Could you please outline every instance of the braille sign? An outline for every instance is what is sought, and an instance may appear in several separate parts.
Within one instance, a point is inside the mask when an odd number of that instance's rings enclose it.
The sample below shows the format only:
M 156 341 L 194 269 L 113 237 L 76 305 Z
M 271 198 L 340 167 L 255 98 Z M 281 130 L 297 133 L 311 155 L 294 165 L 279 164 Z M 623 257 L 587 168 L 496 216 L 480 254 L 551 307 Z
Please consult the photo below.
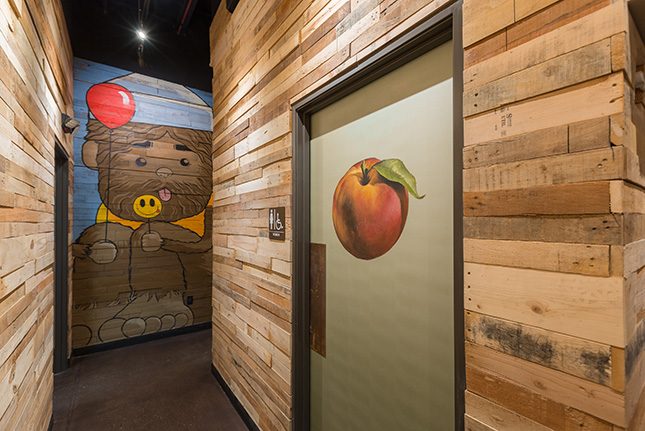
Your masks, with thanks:
M 269 239 L 284 241 L 285 239 L 285 225 L 286 221 L 285 216 L 285 207 L 280 207 L 276 208 L 269 208 Z

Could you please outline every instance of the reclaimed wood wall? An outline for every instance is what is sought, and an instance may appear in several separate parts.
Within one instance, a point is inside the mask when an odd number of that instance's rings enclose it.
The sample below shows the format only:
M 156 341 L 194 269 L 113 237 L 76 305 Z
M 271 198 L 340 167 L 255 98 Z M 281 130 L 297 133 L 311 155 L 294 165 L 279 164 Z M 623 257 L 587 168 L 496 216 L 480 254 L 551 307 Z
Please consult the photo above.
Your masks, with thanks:
M 213 363 L 256 423 L 264 430 L 288 430 L 291 425 L 291 204 L 291 103 L 364 59 L 370 54 L 450 2 L 446 0 L 406 0 L 392 1 L 370 0 L 266 0 L 262 1 L 242 1 L 232 15 L 224 8 L 220 8 L 211 26 L 214 109 L 213 155 L 214 183 L 213 274 Z M 266 223 L 269 207 L 286 206 L 287 228 L 285 243 L 268 240 Z
M 211 238 L 205 224 L 210 224 L 211 170 L 211 94 L 159 79 L 86 60 L 76 58 L 74 62 L 75 115 L 81 125 L 73 140 L 77 156 L 74 168 L 74 241 L 72 328 L 72 345 L 75 349 L 211 322 Z M 88 94 L 107 85 L 117 85 L 133 99 L 134 111 L 126 123 L 110 130 L 97 119 L 92 109 L 119 109 L 123 98 L 93 97 L 91 103 Z M 164 198 L 157 204 L 162 210 L 154 217 L 144 218 L 133 211 L 133 203 L 139 202 L 142 195 L 149 199 Z M 92 151 L 106 151 L 112 148 L 110 157 L 97 157 Z M 180 243 L 182 250 L 169 247 L 173 241 Z M 111 240 L 112 249 L 104 243 Z
M 627 0 L 464 0 L 464 206 L 466 366 L 467 370 L 466 419 L 469 430 L 600 430 L 641 429 L 645 412 L 642 394 L 645 377 L 644 333 L 645 197 L 645 125 L 642 93 L 636 90 L 645 49 L 628 16 Z M 211 27 L 214 105 L 214 184 L 213 363 L 262 430 L 282 430 L 290 428 L 291 266 L 291 104 L 359 62 L 444 6 L 449 1 L 379 0 L 269 0 L 241 3 L 233 15 L 220 8 Z M 265 221 L 270 206 L 287 206 L 287 241 L 282 244 L 267 240 Z
M 642 353 L 645 323 L 645 270 L 645 109 L 636 96 L 637 69 L 645 63 L 645 46 L 629 17 L 626 0 L 465 0 L 463 33 L 465 49 L 464 92 L 465 139 L 464 158 L 465 307 L 467 387 L 466 400 L 466 423 L 469 430 L 553 429 L 638 430 L 645 428 L 643 399 L 637 404 L 645 382 L 645 357 Z
M 54 156 L 55 140 L 59 141 L 71 157 L 72 153 L 71 138 L 62 134 L 61 113 L 73 114 L 72 85 L 72 55 L 61 4 L 56 0 L 0 0 L 0 430 L 46 430 L 51 417 L 53 388 L 54 240 Z

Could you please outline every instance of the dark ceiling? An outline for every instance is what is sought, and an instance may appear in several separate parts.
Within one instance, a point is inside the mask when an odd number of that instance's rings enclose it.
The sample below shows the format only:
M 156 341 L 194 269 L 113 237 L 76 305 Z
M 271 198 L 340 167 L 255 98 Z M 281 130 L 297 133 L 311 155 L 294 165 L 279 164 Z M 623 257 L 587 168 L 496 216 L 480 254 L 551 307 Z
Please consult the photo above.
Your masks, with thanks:
M 186 85 L 211 92 L 212 71 L 209 65 L 209 28 L 213 15 L 219 5 L 220 0 L 62 0 L 75 56 Z M 143 49 L 143 67 L 139 61 L 138 51 L 139 43 L 135 32 L 139 27 L 139 8 L 143 17 L 143 26 L 147 34 Z

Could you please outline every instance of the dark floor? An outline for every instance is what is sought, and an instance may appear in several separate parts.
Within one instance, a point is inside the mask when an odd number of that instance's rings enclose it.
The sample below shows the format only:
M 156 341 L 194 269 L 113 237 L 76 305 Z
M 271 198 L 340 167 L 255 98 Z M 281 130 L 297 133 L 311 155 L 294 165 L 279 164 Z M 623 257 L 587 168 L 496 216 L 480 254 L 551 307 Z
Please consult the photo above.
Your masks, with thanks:
M 55 377 L 54 410 L 54 431 L 77 430 L 87 431 L 118 430 L 136 431 L 145 430 L 177 430 L 248 431 L 210 371 L 211 346 L 210 331 L 206 330 L 93 354 L 73 359 L 71 368 Z

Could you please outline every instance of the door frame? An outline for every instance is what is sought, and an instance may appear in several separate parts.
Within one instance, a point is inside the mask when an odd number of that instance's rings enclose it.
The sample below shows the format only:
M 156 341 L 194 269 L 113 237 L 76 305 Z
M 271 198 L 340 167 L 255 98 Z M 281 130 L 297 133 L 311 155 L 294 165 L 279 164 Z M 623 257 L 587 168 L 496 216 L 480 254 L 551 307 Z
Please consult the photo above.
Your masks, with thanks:
M 69 365 L 68 354 L 68 324 L 69 286 L 68 282 L 69 270 L 68 264 L 69 242 L 69 157 L 61 145 L 56 141 L 55 150 L 55 202 L 54 211 L 55 221 L 54 225 L 55 233 L 54 290 L 54 372 L 58 373 L 67 369 Z
M 293 420 L 292 431 L 309 431 L 310 421 L 310 391 L 309 266 L 310 226 L 310 134 L 311 116 L 315 113 L 414 59 L 448 41 L 453 40 L 453 139 L 454 189 L 453 227 L 454 231 L 454 298 L 455 430 L 464 430 L 465 397 L 465 382 L 463 265 L 463 191 L 462 180 L 463 158 L 463 76 L 462 1 L 460 0 L 437 13 L 405 35 L 389 44 L 362 63 L 291 106 L 293 113 L 292 169 L 293 173 L 293 230 L 292 353 L 292 404 Z

